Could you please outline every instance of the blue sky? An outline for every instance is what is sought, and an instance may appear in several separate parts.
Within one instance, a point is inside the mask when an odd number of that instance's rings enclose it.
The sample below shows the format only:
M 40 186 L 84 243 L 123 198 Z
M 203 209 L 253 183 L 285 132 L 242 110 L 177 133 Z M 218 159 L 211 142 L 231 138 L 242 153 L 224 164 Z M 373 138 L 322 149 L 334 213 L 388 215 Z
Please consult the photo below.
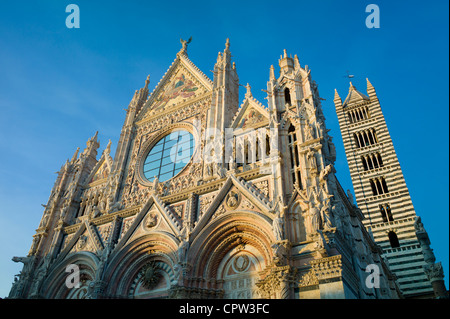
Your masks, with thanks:
M 128 104 L 135 90 L 143 87 L 147 74 L 151 75 L 150 90 L 154 88 L 174 59 L 181 46 L 179 39 L 194 37 L 188 49 L 190 59 L 210 78 L 218 52 L 224 50 L 226 37 L 230 38 L 232 55 L 242 84 L 250 83 L 254 96 L 266 106 L 265 92 L 270 65 L 277 67 L 278 59 L 285 48 L 290 55 L 298 54 L 301 66 L 308 65 L 322 97 L 326 123 L 337 147 L 337 176 L 345 189 L 352 187 L 333 101 L 335 87 L 344 100 L 350 84 L 344 76 L 347 71 L 354 75 L 353 84 L 364 93 L 366 89 L 366 76 L 375 86 L 417 214 L 421 216 L 430 237 L 437 260 L 443 262 L 448 289 L 449 213 L 449 106 L 448 89 L 449 81 L 448 2 L 443 0 L 429 1 L 281 1 L 95 1 L 73 0 L 69 1 L 2 1 L 0 7 L 0 217 L 0 298 L 8 295 L 14 275 L 20 271 L 22 265 L 11 262 L 12 256 L 26 256 L 43 211 L 41 204 L 46 204 L 58 170 L 77 148 L 84 149 L 87 139 L 99 131 L 100 153 L 111 138 L 114 153 Z M 80 7 L 80 29 L 68 29 L 65 24 L 66 16 L 65 8 L 72 2 Z M 380 29 L 367 29 L 365 7 L 372 2 L 380 7 Z

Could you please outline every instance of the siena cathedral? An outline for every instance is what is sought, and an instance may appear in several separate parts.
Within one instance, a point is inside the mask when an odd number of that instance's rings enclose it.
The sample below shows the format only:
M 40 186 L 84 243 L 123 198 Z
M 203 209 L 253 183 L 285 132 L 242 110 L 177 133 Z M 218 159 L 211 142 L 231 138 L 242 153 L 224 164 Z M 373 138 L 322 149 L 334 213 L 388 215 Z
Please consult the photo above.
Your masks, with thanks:
M 271 65 L 267 85 L 267 107 L 255 99 L 248 83 L 243 101 L 239 97 L 239 79 L 227 39 L 224 51 L 218 53 L 211 80 L 188 59 L 187 46 L 191 41 L 181 40 L 181 51 L 151 94 L 148 77 L 143 88 L 136 91 L 128 107 L 115 154 L 110 153 L 111 141 L 102 151 L 96 134 L 61 167 L 26 257 L 13 257 L 13 261 L 23 263 L 23 269 L 14 279 L 9 298 L 82 299 L 212 298 L 321 299 L 360 299 L 447 298 L 441 262 L 437 262 L 421 220 L 415 213 L 383 116 L 374 87 L 367 80 L 367 95 L 360 92 L 351 84 L 344 103 L 336 91 L 334 101 L 355 191 L 355 200 L 349 191 L 344 191 L 335 175 L 336 150 L 326 125 L 317 85 L 307 66 L 301 66 L 297 54 L 292 58 L 285 51 L 278 61 L 279 72 Z

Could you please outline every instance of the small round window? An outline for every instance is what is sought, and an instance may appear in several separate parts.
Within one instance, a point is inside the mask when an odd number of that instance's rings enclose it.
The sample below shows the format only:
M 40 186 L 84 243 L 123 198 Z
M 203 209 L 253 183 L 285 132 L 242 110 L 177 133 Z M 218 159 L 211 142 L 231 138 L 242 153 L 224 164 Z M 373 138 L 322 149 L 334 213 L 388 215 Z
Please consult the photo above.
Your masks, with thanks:
M 156 176 L 160 182 L 166 181 L 178 174 L 189 162 L 193 154 L 195 143 L 193 135 L 186 131 L 181 130 L 177 131 L 174 131 L 161 139 L 152 147 L 145 160 L 143 168 L 143 173 L 147 180 L 153 181 Z

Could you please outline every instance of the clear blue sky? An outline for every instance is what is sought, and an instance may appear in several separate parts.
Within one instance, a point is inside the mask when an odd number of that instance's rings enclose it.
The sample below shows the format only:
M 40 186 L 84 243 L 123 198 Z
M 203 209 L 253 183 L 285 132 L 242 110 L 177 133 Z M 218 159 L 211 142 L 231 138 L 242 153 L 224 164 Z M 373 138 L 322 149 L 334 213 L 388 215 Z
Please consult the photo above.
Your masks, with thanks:
M 147 75 L 151 75 L 150 90 L 154 88 L 174 59 L 181 46 L 178 39 L 194 37 L 188 49 L 190 59 L 210 78 L 218 52 L 223 51 L 226 38 L 230 37 L 232 54 L 242 84 L 250 83 L 254 96 L 263 104 L 271 63 L 276 67 L 283 50 L 298 55 L 302 66 L 309 65 L 322 97 L 326 123 L 337 147 L 337 176 L 345 189 L 352 188 L 333 101 L 335 87 L 344 100 L 348 90 L 347 70 L 354 75 L 353 84 L 364 93 L 366 89 L 365 77 L 369 78 L 376 89 L 417 214 L 421 216 L 438 260 L 443 262 L 448 289 L 449 267 L 449 104 L 448 91 L 449 81 L 448 2 L 444 0 L 428 1 L 293 1 L 97 1 L 74 0 L 70 1 L 1 1 L 0 6 L 0 270 L 0 297 L 7 296 L 14 276 L 22 266 L 11 261 L 12 256 L 23 256 L 27 254 L 47 200 L 59 169 L 78 147 L 83 149 L 88 138 L 99 131 L 100 153 L 111 138 L 114 153 L 128 104 L 135 90 L 143 86 Z M 378 30 L 365 28 L 366 5 L 376 3 L 380 9 L 381 26 Z M 64 9 L 72 2 L 80 7 L 80 29 L 68 29 L 65 25 L 67 14 Z

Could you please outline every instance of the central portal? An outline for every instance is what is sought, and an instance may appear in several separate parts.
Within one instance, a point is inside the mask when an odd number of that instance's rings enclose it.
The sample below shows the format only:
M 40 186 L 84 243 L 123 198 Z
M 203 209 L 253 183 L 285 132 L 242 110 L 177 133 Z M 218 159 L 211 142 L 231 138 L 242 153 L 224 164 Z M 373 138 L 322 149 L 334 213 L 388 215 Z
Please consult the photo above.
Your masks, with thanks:
M 260 264 L 257 258 L 252 254 L 247 251 L 241 251 L 228 258 L 224 264 L 223 280 L 224 298 L 227 299 L 251 299 L 260 298 L 260 297 L 257 291 L 256 283 L 258 280 L 258 273 L 260 269 Z

